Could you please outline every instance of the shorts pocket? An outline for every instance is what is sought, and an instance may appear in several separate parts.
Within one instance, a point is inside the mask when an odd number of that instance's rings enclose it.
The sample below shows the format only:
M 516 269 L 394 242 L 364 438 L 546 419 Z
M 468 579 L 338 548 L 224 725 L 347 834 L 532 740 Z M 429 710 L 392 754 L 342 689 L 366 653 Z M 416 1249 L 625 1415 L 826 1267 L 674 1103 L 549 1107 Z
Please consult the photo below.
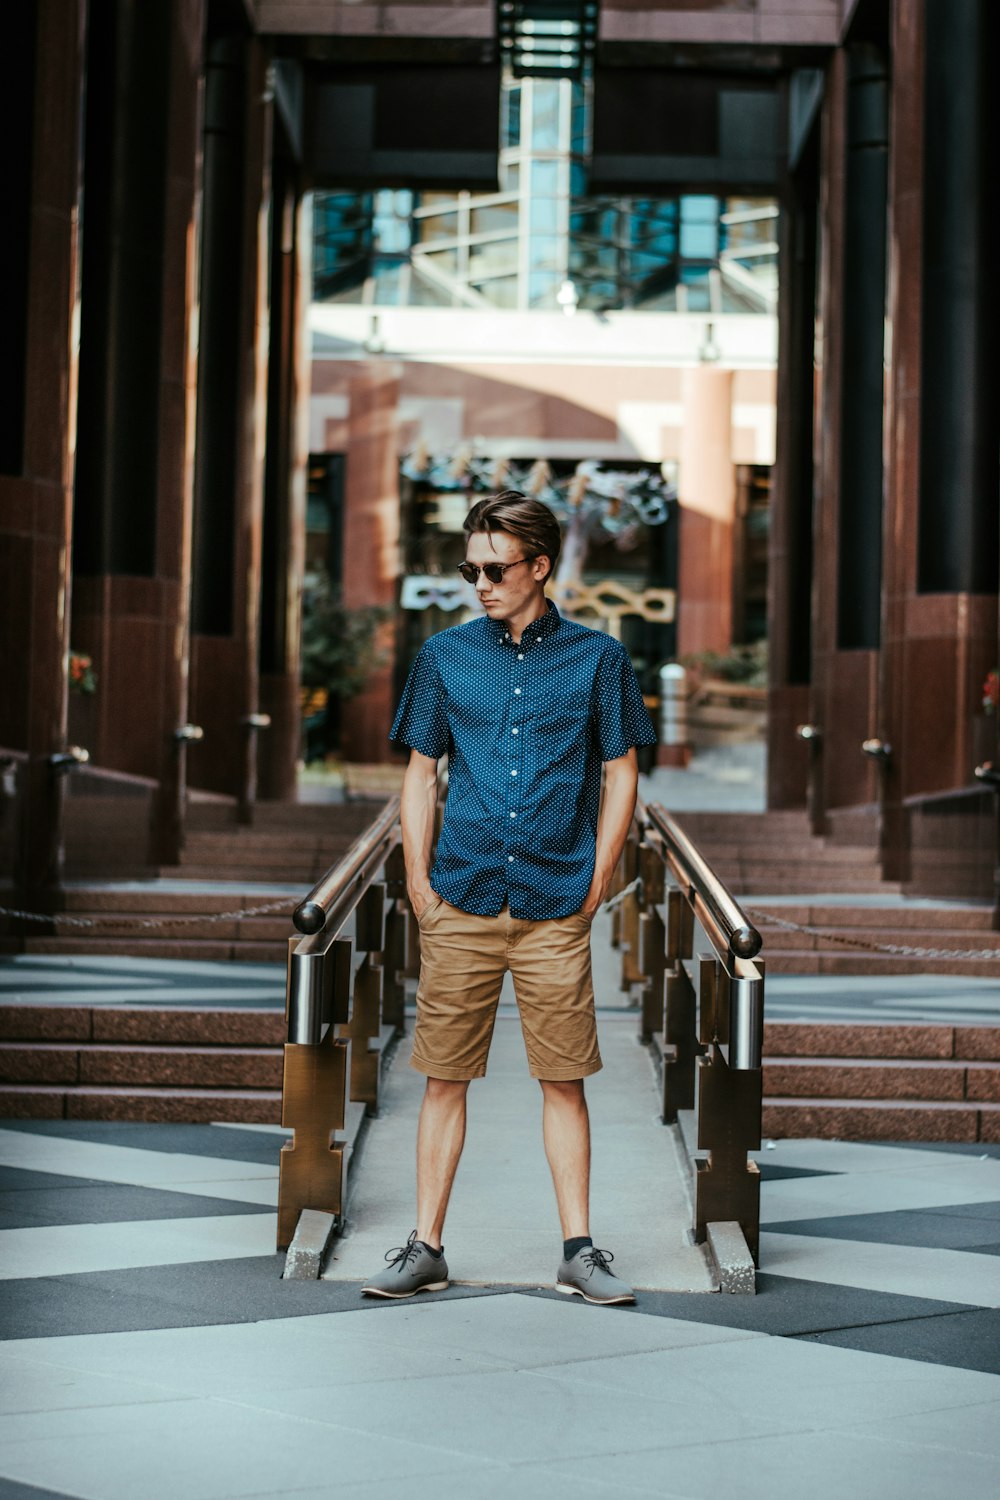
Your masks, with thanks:
M 438 910 L 444 903 L 443 899 L 439 894 L 435 893 L 431 901 L 426 905 L 421 913 L 417 918 L 418 927 L 423 927 L 427 918 Z

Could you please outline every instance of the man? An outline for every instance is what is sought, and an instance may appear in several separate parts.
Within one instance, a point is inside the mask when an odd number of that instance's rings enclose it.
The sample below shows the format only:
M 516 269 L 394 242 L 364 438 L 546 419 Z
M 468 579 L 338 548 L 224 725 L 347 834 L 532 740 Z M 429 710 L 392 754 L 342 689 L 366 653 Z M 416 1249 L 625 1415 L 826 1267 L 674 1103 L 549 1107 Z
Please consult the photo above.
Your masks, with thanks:
M 485 615 L 435 635 L 423 646 L 411 670 L 390 738 L 411 748 L 402 790 L 401 821 L 408 892 L 421 932 L 421 964 L 412 1065 L 427 1076 L 417 1135 L 417 1224 L 409 1240 L 361 1290 L 370 1295 L 401 1297 L 448 1287 L 442 1237 L 450 1192 L 464 1143 L 468 1082 L 484 1075 L 503 976 L 512 973 L 531 1075 L 539 1080 L 543 1095 L 543 1136 L 565 1243 L 556 1288 L 597 1303 L 634 1302 L 633 1292 L 610 1269 L 611 1253 L 594 1248 L 589 1229 L 590 1132 L 583 1078 L 600 1070 L 590 959 L 591 922 L 606 895 L 633 816 L 637 784 L 636 747 L 656 741 L 628 655 L 612 637 L 562 618 L 543 592 L 561 549 L 558 523 L 549 508 L 516 492 L 504 492 L 476 504 L 465 520 L 466 558 L 459 570 L 476 588 Z M 439 758 L 448 753 L 449 791 L 434 867 L 430 869 Z

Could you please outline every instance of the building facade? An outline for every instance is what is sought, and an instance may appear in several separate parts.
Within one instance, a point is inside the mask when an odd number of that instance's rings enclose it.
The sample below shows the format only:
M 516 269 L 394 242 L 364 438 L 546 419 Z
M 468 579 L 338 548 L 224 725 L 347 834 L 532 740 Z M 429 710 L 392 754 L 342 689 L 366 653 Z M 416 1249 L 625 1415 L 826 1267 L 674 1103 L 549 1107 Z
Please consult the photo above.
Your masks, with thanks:
M 5 94 L 12 223 L 4 238 L 4 402 L 0 404 L 0 617 L 7 667 L 0 681 L 4 869 L 27 901 L 58 885 L 70 803 L 83 785 L 106 789 L 110 812 L 136 801 L 148 812 L 147 861 L 168 866 L 181 848 L 188 787 L 233 799 L 250 818 L 256 797 L 292 797 L 299 746 L 298 639 L 309 450 L 345 452 L 345 553 L 385 591 L 398 560 L 398 457 L 415 414 L 461 398 L 462 435 L 643 448 L 643 410 L 684 471 L 695 387 L 723 381 L 721 362 L 698 359 L 707 313 L 690 298 L 725 296 L 683 251 L 683 220 L 606 205 L 773 198 L 780 204 L 774 459 L 768 568 L 769 800 L 774 808 L 809 804 L 817 828 L 853 808 L 877 820 L 885 874 L 906 881 L 914 866 L 914 830 L 938 806 L 983 828 L 996 814 L 972 773 L 996 748 L 996 715 L 983 714 L 983 680 L 998 660 L 996 308 L 989 159 L 997 105 L 988 74 L 999 19 L 991 0 L 614 0 L 582 9 L 573 49 L 560 32 L 548 54 L 560 83 L 586 65 L 592 110 L 589 163 L 576 162 L 572 89 L 553 126 L 570 175 L 542 193 L 549 166 L 543 88 L 524 114 L 529 138 L 501 134 L 501 75 L 515 54 L 537 82 L 544 7 L 517 39 L 492 3 L 426 9 L 404 0 L 373 9 L 330 0 L 39 0 L 2 18 L 13 67 Z M 556 370 L 533 358 L 512 379 L 499 342 L 462 364 L 462 392 L 444 387 L 431 362 L 403 357 L 417 279 L 446 327 L 472 297 L 517 319 L 574 283 L 577 325 L 610 334 L 661 296 L 692 354 L 602 367 L 598 399 L 582 355 Z M 419 194 L 420 275 L 384 309 L 362 300 L 354 344 L 320 347 L 311 377 L 308 326 L 315 194 Z M 728 422 L 730 466 L 759 426 L 741 419 L 769 399 L 739 362 L 704 418 L 710 445 Z M 85 701 L 70 692 L 70 650 L 91 658 L 99 690 Z M 91 770 L 63 775 L 72 741 L 90 751 Z M 510 230 L 511 194 L 528 217 L 527 249 Z M 702 629 L 711 629 L 719 598 L 705 585 Z M 481 229 L 468 193 L 493 199 Z M 367 708 L 370 753 L 383 707 Z

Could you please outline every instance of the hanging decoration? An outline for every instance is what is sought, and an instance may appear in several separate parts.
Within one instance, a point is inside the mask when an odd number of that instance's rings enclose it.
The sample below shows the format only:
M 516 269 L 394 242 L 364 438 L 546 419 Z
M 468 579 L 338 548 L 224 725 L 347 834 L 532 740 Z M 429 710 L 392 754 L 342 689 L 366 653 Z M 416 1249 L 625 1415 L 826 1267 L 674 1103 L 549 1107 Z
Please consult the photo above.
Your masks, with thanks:
M 640 527 L 664 524 L 676 499 L 676 491 L 665 477 L 652 469 L 633 471 L 605 469 L 595 460 L 583 460 L 571 476 L 556 478 L 544 458 L 528 465 L 478 454 L 470 443 L 449 454 L 432 454 L 422 440 L 401 461 L 403 475 L 444 495 L 462 493 L 472 505 L 475 495 L 507 488 L 533 496 L 549 506 L 563 525 L 564 537 L 556 578 L 560 582 L 579 580 L 591 541 L 613 540 L 622 551 L 635 545 Z

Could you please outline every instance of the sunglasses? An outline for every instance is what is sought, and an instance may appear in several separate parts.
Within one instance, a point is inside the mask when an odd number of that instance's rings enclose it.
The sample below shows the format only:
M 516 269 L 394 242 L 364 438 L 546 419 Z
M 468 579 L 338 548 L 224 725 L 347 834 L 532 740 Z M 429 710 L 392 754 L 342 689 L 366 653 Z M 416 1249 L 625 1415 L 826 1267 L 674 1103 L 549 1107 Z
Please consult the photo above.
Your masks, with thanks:
M 491 584 L 498 585 L 503 582 L 506 571 L 523 563 L 535 560 L 536 554 L 508 564 L 489 563 L 481 567 L 468 562 L 464 562 L 458 565 L 458 570 L 465 581 L 471 585 L 476 585 L 481 571 Z

